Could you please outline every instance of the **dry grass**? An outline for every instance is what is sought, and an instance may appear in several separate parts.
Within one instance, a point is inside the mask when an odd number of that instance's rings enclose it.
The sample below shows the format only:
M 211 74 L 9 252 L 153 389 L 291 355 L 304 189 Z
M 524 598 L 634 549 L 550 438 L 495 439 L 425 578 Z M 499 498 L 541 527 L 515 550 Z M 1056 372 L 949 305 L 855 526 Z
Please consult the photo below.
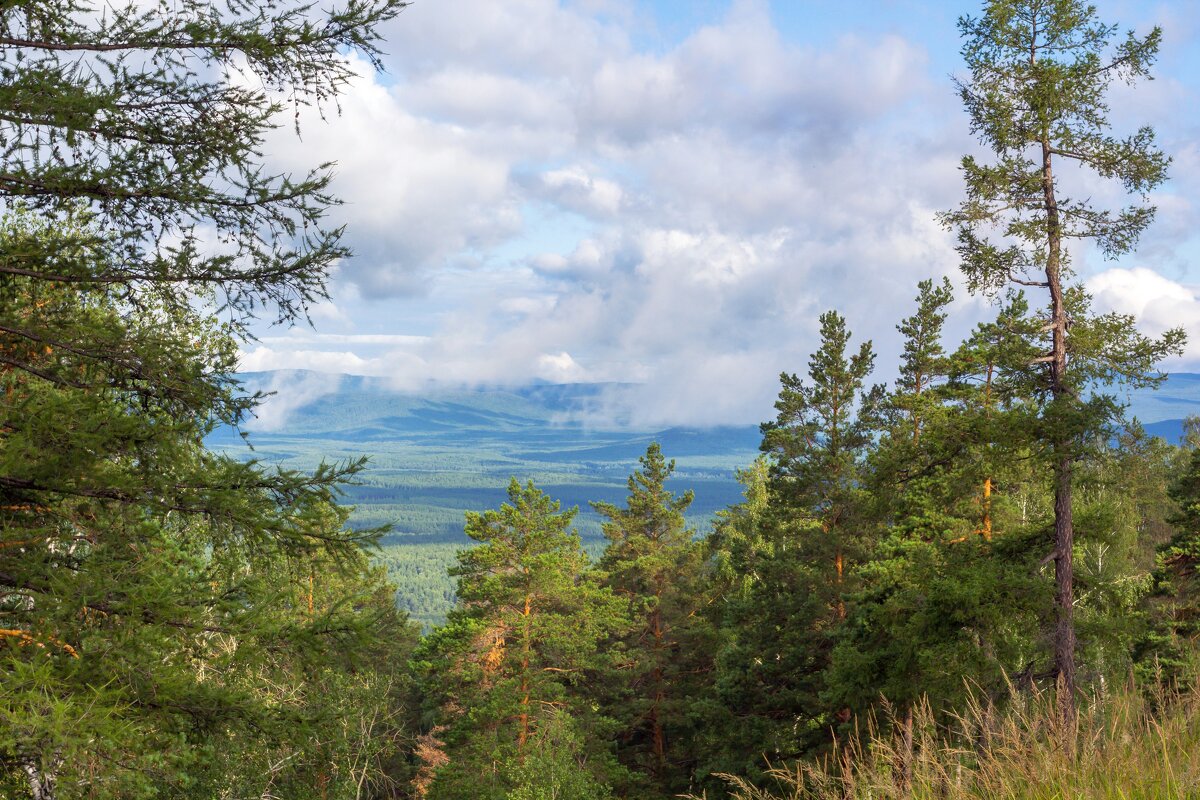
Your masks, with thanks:
M 727 777 L 735 800 L 824 800 L 945 799 L 1032 800 L 1200 798 L 1200 689 L 1145 698 L 1131 688 L 1093 698 L 1082 706 L 1072 735 L 1065 735 L 1049 695 L 1014 695 L 1002 712 L 983 702 L 975 702 L 949 726 L 935 724 L 928 707 L 917 708 L 914 718 L 911 782 L 905 782 L 903 767 L 907 749 L 891 714 L 883 731 L 873 725 L 822 761 L 771 770 L 772 788 L 757 787 L 735 777 Z

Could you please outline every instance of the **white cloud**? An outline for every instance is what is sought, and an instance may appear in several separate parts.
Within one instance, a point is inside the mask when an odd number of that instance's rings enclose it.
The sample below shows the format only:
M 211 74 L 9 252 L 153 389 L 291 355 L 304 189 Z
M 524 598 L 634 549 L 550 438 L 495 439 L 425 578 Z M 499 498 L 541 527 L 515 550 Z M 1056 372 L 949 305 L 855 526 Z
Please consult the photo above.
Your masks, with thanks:
M 576 382 L 587 375 L 580 365 L 566 351 L 555 354 L 544 354 L 538 357 L 537 362 L 538 373 L 537 377 L 543 380 L 556 383 L 565 383 Z
M 591 216 L 610 217 L 619 211 L 623 197 L 623 191 L 616 182 L 593 176 L 580 166 L 547 171 L 540 176 L 540 194 L 546 199 L 568 210 Z
M 271 140 L 273 160 L 296 173 L 323 161 L 335 162 L 336 190 L 346 203 L 332 212 L 333 221 L 349 224 L 349 240 L 357 256 L 341 265 L 341 279 L 356 284 L 364 295 L 382 297 L 422 291 L 426 272 L 465 251 L 501 242 L 519 228 L 519 214 L 509 186 L 510 159 L 481 144 L 482 134 L 451 123 L 416 116 L 401 106 L 394 94 L 362 62 L 354 62 L 357 75 L 340 98 L 340 114 L 322 122 L 315 108 L 301 111 L 302 139 L 297 140 L 288 129 L 280 129 Z
M 1150 335 L 1158 335 L 1171 328 L 1182 327 L 1188 335 L 1188 344 L 1184 359 L 1189 360 L 1200 359 L 1200 291 L 1169 279 L 1144 266 L 1128 269 L 1110 269 L 1091 278 L 1086 284 L 1098 308 L 1135 316 L 1140 328 Z
M 289 348 L 276 349 L 265 346 L 257 346 L 248 351 L 242 352 L 239 359 L 239 372 L 259 372 L 275 370 L 310 370 L 329 373 L 367 374 L 371 363 L 351 351 L 331 351 Z
M 264 385 L 249 386 L 248 389 L 267 392 L 271 395 L 255 408 L 254 417 L 245 427 L 249 430 L 276 431 L 284 429 L 291 413 L 326 395 L 336 392 L 340 383 L 340 376 L 318 372 L 278 372 Z
M 765 2 L 735 2 L 726 16 L 675 41 L 639 48 L 643 7 L 623 0 L 457 0 L 416 3 L 388 27 L 389 76 L 370 75 L 362 64 L 342 103 L 342 115 L 325 124 L 305 114 L 300 144 L 281 131 L 271 150 L 282 165 L 298 170 L 326 158 L 338 161 L 334 190 L 348 201 L 337 212 L 358 255 L 341 266 L 333 301 L 314 313 L 322 334 L 267 337 L 243 358 L 249 369 L 294 366 L 386 376 L 397 385 L 515 383 L 534 379 L 644 382 L 610 397 L 606 414 L 657 422 L 756 421 L 769 415 L 779 370 L 802 371 L 816 342 L 816 314 L 832 306 L 844 311 L 857 338 L 875 339 L 884 380 L 896 354 L 895 323 L 908 313 L 917 280 L 958 271 L 951 239 L 934 218 L 962 198 L 958 157 L 975 147 L 949 81 L 932 71 L 924 44 L 912 37 L 850 33 L 802 43 L 781 35 Z M 1188 269 L 1179 244 L 1195 240 L 1194 188 L 1200 190 L 1200 149 L 1175 136 L 1177 187 L 1158 196 L 1162 220 L 1146 237 L 1143 263 L 1170 264 L 1177 278 Z M 1145 294 L 1137 312 L 1150 328 L 1198 318 L 1190 290 L 1151 271 L 1116 269 L 1092 279 L 1098 301 L 1117 307 Z M 1119 104 L 1139 119 L 1167 113 L 1195 93 L 1177 81 L 1161 81 L 1151 95 L 1119 96 Z M 963 299 L 951 327 L 964 329 L 982 306 Z M 1075 262 L 1086 276 L 1091 257 L 1083 254 Z M 929 33 L 946 47 L 954 33 Z

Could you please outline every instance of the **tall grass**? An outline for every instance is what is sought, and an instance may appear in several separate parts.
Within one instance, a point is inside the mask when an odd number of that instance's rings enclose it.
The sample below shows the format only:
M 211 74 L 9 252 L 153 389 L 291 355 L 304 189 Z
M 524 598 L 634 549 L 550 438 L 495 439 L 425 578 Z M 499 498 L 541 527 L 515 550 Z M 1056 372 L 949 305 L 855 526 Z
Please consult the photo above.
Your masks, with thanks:
M 1062 730 L 1051 695 L 1014 693 L 1001 712 L 986 702 L 974 702 L 949 725 L 937 725 L 928 706 L 917 707 L 914 712 L 911 758 L 897 714 L 885 709 L 882 726 L 871 724 L 820 761 L 773 769 L 769 774 L 771 786 L 755 786 L 734 776 L 726 776 L 734 800 L 883 800 L 889 798 L 955 800 L 1032 800 L 1200 798 L 1200 686 L 1187 692 L 1163 692 L 1149 698 L 1130 688 L 1094 696 L 1080 708 L 1078 721 L 1071 731 Z

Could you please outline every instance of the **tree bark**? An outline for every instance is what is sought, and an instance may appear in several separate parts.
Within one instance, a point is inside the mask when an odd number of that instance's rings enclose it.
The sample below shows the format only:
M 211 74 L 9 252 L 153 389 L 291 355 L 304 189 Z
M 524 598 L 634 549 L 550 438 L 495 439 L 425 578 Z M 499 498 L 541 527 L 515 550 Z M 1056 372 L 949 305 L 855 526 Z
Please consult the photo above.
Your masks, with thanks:
M 1065 726 L 1073 725 L 1076 715 L 1074 702 L 1076 685 L 1073 573 L 1072 450 L 1069 438 L 1053 431 L 1055 495 L 1055 599 L 1054 666 L 1057 682 L 1061 718 Z M 1043 131 L 1041 142 L 1043 159 L 1042 178 L 1047 228 L 1046 280 L 1051 297 L 1052 358 L 1050 365 L 1052 404 L 1057 410 L 1070 400 L 1070 388 L 1067 382 L 1067 320 L 1061 274 L 1061 255 L 1062 241 L 1059 212 L 1055 194 L 1049 131 Z
M 518 757 L 523 763 L 525 746 L 530 732 L 530 718 L 529 714 L 530 698 L 528 676 L 531 648 L 529 625 L 532 606 L 530 595 L 526 594 L 522 613 L 523 619 L 523 638 L 521 668 L 520 688 L 521 698 L 520 705 L 518 739 L 517 745 Z
M 32 800 L 54 800 L 56 793 L 56 773 L 52 770 L 44 770 L 41 765 L 34 760 L 30 759 L 23 762 L 22 767 L 27 777 Z
M 982 510 L 982 526 L 981 533 L 985 541 L 990 542 L 992 538 L 992 517 L 991 513 L 993 481 L 989 474 L 985 478 L 983 486 L 983 495 L 981 504 Z M 992 401 L 992 385 L 996 366 L 990 360 L 987 366 L 984 401 L 984 414 L 990 420 Z

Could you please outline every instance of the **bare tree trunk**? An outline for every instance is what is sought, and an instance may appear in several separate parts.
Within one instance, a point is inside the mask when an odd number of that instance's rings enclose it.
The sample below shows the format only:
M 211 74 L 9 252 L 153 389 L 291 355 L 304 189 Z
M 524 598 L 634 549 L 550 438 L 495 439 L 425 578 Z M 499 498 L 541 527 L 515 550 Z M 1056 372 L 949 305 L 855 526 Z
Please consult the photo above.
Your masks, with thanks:
M 1063 724 L 1068 728 L 1073 725 L 1076 715 L 1075 702 L 1076 682 L 1073 571 L 1072 453 L 1071 442 L 1061 434 L 1053 433 L 1055 493 L 1055 603 L 1054 664 L 1059 695 L 1059 706 Z M 1042 137 L 1043 168 L 1042 180 L 1047 226 L 1046 282 L 1051 296 L 1051 310 L 1052 350 L 1050 356 L 1052 403 L 1056 406 L 1070 401 L 1070 388 L 1066 380 L 1067 360 L 1066 340 L 1068 323 L 1061 278 L 1061 256 L 1062 240 L 1052 167 L 1052 151 L 1048 131 Z
M 524 750 L 530 731 L 530 717 L 529 713 L 530 697 L 528 682 L 528 675 L 531 649 L 529 625 L 532 607 L 531 598 L 527 593 L 524 600 L 524 605 L 522 614 L 524 623 L 521 667 L 520 690 L 522 696 L 520 704 L 518 739 L 517 745 L 518 757 L 523 764 L 524 758 Z
M 21 765 L 27 776 L 32 800 L 54 800 L 56 792 L 57 764 L 50 769 L 44 769 L 42 765 L 33 759 L 27 759 Z

